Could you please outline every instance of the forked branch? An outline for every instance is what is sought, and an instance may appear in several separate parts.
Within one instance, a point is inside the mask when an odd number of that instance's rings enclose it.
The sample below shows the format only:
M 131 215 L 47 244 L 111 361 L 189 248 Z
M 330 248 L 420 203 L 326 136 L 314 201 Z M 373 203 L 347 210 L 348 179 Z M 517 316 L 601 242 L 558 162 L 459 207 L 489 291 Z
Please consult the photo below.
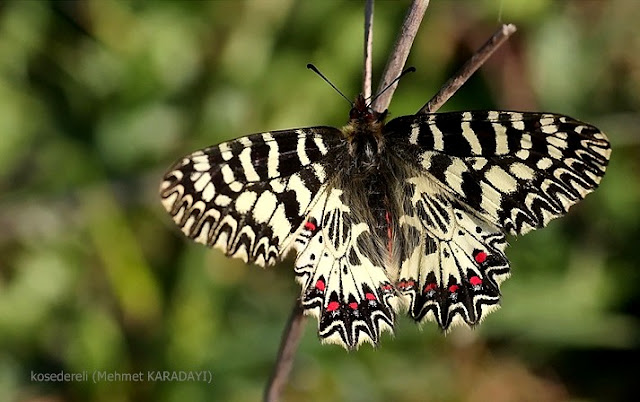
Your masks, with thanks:
M 289 375 L 300 339 L 303 333 L 305 319 L 304 312 L 299 299 L 296 300 L 287 325 L 284 331 L 274 370 L 264 394 L 264 401 L 273 402 L 279 401 Z M 425 113 L 434 112 L 448 100 L 509 36 L 516 31 L 516 26 L 509 24 L 501 27 L 471 58 L 440 90 L 418 113 Z M 406 16 L 379 85 L 379 91 L 386 87 L 401 74 L 413 42 L 430 0 L 414 0 Z M 373 12 L 373 0 L 367 0 L 365 8 L 365 49 L 363 77 L 363 93 L 367 98 L 371 93 L 371 47 Z M 389 106 L 396 83 L 390 89 L 376 99 L 372 107 L 375 111 L 383 111 Z

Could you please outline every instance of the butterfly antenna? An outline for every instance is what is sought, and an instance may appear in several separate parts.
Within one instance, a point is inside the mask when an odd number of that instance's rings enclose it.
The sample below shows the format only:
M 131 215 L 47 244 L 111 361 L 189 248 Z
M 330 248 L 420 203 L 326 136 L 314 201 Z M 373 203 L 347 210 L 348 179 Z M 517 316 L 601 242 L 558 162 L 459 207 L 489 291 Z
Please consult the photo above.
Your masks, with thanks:
M 338 88 L 321 73 L 313 64 L 309 63 L 308 65 L 307 63 L 307 68 L 310 69 L 316 73 L 347 101 L 352 107 L 354 106 L 353 102 L 346 97 Z
M 410 67 L 406 69 L 401 73 L 401 74 L 390 83 L 374 97 L 373 98 L 369 103 L 369 105 L 373 104 L 374 101 L 385 92 L 390 88 L 404 76 L 409 73 L 415 72 L 416 71 L 415 67 Z

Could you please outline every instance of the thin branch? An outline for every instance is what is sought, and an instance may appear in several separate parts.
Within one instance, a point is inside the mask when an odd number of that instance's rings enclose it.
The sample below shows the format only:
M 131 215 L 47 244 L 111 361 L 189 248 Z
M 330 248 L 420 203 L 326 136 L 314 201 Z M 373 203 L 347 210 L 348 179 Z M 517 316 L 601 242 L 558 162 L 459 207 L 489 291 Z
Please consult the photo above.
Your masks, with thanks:
M 378 87 L 378 93 L 400 75 L 403 69 L 409 54 L 412 45 L 424 15 L 429 4 L 429 0 L 414 0 L 407 13 L 399 34 L 394 45 L 393 50 L 389 58 L 383 74 L 382 79 Z M 396 83 L 377 99 L 372 105 L 373 110 L 381 112 L 387 109 L 390 103 L 397 84 Z
M 372 51 L 373 29 L 374 0 L 367 0 L 365 4 L 365 25 L 364 48 L 364 62 L 363 85 L 363 94 L 365 99 L 371 98 L 372 82 Z
M 417 113 L 431 113 L 437 111 L 469 78 L 495 51 L 499 47 L 516 31 L 516 26 L 512 24 L 503 24 L 481 48 L 470 58 L 454 76 L 447 81 L 437 94 L 422 107 Z
M 303 309 L 299 299 L 296 299 L 287 326 L 284 330 L 275 366 L 265 392 L 264 397 L 264 402 L 274 402 L 279 401 L 283 390 L 288 380 L 288 377 L 291 370 L 299 342 L 304 330 L 305 317 L 303 313 Z
M 264 398 L 265 402 L 275 402 L 279 400 L 287 381 L 304 327 L 304 312 L 299 299 L 297 299 L 282 337 L 279 351 L 272 375 L 265 391 Z M 388 62 L 379 86 L 380 90 L 388 85 L 401 74 L 412 44 L 430 0 L 414 0 L 408 11 Z M 373 20 L 373 0 L 367 0 L 365 7 L 365 37 L 363 83 L 363 94 L 366 98 L 371 96 L 372 52 Z M 378 98 L 372 106 L 375 110 L 381 111 L 387 108 L 397 84 L 395 85 Z

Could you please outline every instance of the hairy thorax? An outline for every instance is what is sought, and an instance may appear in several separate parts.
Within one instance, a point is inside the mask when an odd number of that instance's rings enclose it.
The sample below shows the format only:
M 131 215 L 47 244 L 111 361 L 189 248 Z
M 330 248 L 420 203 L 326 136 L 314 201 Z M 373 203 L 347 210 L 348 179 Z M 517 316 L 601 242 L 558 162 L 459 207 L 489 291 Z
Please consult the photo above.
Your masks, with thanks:
M 348 149 L 353 170 L 349 173 L 366 176 L 372 174 L 376 174 L 380 167 L 382 157 L 385 150 L 385 142 L 382 133 L 383 123 L 377 121 L 371 122 L 351 121 L 347 126 L 342 129 L 348 143 Z

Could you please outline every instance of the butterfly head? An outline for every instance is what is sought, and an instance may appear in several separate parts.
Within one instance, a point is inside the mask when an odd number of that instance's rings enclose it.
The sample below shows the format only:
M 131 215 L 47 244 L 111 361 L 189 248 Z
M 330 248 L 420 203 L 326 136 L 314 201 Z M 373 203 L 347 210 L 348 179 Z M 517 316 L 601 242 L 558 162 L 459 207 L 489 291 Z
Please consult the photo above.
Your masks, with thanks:
M 352 105 L 349 115 L 349 122 L 342 130 L 344 134 L 350 142 L 357 138 L 361 138 L 374 139 L 378 141 L 382 140 L 382 129 L 387 114 L 386 110 L 381 113 L 374 111 L 361 93 Z
M 381 113 L 374 111 L 366 101 L 363 95 L 361 93 L 356 99 L 349 113 L 350 123 L 361 124 L 368 124 L 383 123 L 385 118 L 386 118 L 387 112 L 386 110 Z

